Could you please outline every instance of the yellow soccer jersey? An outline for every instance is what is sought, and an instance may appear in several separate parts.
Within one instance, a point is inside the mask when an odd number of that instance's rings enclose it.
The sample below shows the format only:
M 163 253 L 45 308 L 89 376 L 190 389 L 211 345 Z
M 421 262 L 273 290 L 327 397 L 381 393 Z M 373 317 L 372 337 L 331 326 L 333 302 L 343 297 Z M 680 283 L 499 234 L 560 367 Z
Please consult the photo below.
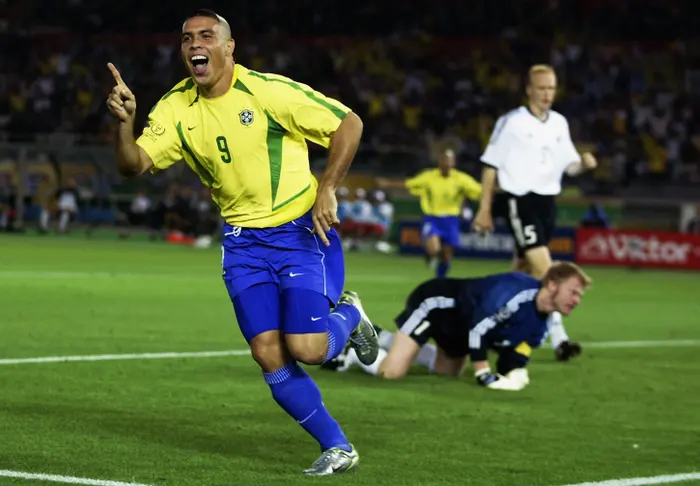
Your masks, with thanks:
M 278 75 L 254 72 L 236 63 L 231 89 L 225 95 L 212 99 L 200 97 L 193 79 L 183 80 L 162 98 L 149 114 L 149 123 L 136 143 L 152 158 L 155 170 L 162 170 L 183 159 L 197 173 L 204 184 L 211 188 L 212 196 L 225 220 L 231 225 L 254 228 L 275 227 L 293 220 L 307 212 L 314 205 L 318 183 L 310 171 L 306 139 L 328 148 L 333 134 L 350 109 L 307 86 Z
M 421 209 L 425 215 L 434 216 L 460 216 L 464 199 L 468 198 L 474 200 L 481 196 L 481 184 L 464 172 L 452 169 L 447 177 L 443 176 L 439 169 L 430 169 L 406 181 L 406 186 L 412 194 L 419 196 Z

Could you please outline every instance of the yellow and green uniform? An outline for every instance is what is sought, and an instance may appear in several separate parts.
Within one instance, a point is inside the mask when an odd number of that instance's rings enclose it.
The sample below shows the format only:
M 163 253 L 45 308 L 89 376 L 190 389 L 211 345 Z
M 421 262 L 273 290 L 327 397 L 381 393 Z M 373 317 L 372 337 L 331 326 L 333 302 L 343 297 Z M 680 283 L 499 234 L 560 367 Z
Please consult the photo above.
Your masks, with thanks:
M 315 202 L 317 182 L 310 170 L 306 140 L 328 148 L 333 134 L 350 110 L 340 102 L 327 97 L 307 86 L 280 75 L 258 73 L 236 63 L 231 88 L 222 96 L 210 99 L 199 96 L 198 90 L 192 78 L 183 80 L 161 98 L 149 115 L 148 125 L 136 142 L 153 160 L 154 170 L 165 169 L 182 159 L 197 173 L 204 184 L 211 188 L 212 198 L 219 207 L 223 218 L 231 225 L 252 228 L 275 227 L 293 220 L 309 211 Z

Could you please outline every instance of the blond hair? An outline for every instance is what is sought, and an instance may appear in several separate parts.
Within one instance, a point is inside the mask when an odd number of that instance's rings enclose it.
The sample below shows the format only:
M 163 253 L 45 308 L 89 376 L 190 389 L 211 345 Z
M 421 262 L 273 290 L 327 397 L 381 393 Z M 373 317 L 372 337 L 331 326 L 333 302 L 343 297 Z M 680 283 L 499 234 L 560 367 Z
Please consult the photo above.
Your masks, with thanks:
M 528 72 L 528 84 L 530 84 L 534 75 L 546 73 L 546 75 L 550 73 L 556 75 L 554 68 L 550 65 L 546 64 L 536 64 L 531 66 Z
M 578 278 L 584 289 L 592 284 L 592 279 L 586 274 L 584 270 L 574 263 L 563 261 L 552 263 L 552 265 L 545 274 L 542 280 L 545 285 L 550 282 L 553 282 L 559 284 L 573 277 Z

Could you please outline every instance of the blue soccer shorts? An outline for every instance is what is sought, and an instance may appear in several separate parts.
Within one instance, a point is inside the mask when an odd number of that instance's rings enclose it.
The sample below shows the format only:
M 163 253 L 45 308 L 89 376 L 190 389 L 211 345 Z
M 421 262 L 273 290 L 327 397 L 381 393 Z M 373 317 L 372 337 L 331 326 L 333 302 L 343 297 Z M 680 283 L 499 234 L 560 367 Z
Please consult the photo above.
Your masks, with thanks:
M 426 215 L 423 219 L 421 232 L 423 241 L 427 241 L 432 236 L 437 235 L 443 243 L 454 248 L 459 248 L 459 234 L 460 218 L 457 216 L 432 216 Z
M 314 227 L 310 211 L 299 218 L 275 228 L 244 228 L 225 225 L 222 249 L 222 261 L 223 277 L 229 296 L 233 303 L 242 333 L 248 342 L 258 334 L 271 330 L 278 330 L 290 334 L 325 332 L 327 327 L 327 316 L 331 307 L 336 304 L 343 289 L 345 277 L 344 256 L 340 238 L 333 229 L 326 234 L 331 246 L 325 246 L 313 231 Z

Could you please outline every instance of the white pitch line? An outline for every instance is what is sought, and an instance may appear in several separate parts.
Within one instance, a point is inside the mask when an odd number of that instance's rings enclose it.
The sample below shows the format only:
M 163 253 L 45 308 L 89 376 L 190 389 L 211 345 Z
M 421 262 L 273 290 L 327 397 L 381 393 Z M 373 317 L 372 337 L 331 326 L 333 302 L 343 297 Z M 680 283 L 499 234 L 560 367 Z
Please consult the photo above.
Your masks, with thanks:
M 669 475 L 663 475 L 659 476 L 609 480 L 598 482 L 591 482 L 572 484 L 565 486 L 638 486 L 674 483 L 700 479 L 700 473 L 694 472 L 696 473 L 692 473 Z
M 5 477 L 29 480 L 47 481 L 68 484 L 74 484 L 94 486 L 150 486 L 142 483 L 123 482 L 75 477 L 46 474 L 38 474 L 6 470 L 0 470 L 0 477 Z
M 649 341 L 621 341 L 599 342 L 582 343 L 582 347 L 589 348 L 634 348 L 657 347 L 674 347 L 695 346 L 700 345 L 700 340 L 653 340 Z
M 63 271 L 41 271 L 21 270 L 15 271 L 0 271 L 0 278 L 21 278 L 28 277 L 44 279 L 59 279 L 82 278 L 101 278 L 124 277 L 145 277 L 152 276 L 149 274 L 120 273 L 102 272 L 85 272 Z
M 123 278 L 132 279 L 136 278 L 141 279 L 173 279 L 218 281 L 221 279 L 220 274 L 213 273 L 209 274 L 190 274 L 140 273 L 116 272 L 92 272 L 62 271 L 2 270 L 0 273 L 0 280 L 6 279 L 27 278 L 47 280 L 94 279 L 112 279 Z M 402 281 L 403 277 L 395 275 L 353 274 L 346 275 L 347 280 L 354 281 L 380 283 L 388 283 Z
M 121 354 L 89 355 L 65 356 L 34 357 L 32 358 L 0 359 L 0 365 L 4 365 L 52 363 L 86 361 L 132 360 L 145 359 L 166 359 L 189 358 L 203 358 L 233 356 L 242 356 L 251 354 L 249 350 L 227 350 L 223 351 L 187 352 L 147 353 Z
M 194 358 L 205 358 L 235 356 L 248 356 L 251 352 L 247 349 L 234 349 L 232 350 L 193 352 L 136 353 L 124 354 L 58 356 L 0 359 L 0 365 L 10 365 L 56 363 L 86 361 L 136 360 Z M 664 340 L 659 341 L 619 341 L 582 343 L 583 348 L 598 348 L 603 349 L 626 348 L 667 347 L 700 346 L 700 340 Z

